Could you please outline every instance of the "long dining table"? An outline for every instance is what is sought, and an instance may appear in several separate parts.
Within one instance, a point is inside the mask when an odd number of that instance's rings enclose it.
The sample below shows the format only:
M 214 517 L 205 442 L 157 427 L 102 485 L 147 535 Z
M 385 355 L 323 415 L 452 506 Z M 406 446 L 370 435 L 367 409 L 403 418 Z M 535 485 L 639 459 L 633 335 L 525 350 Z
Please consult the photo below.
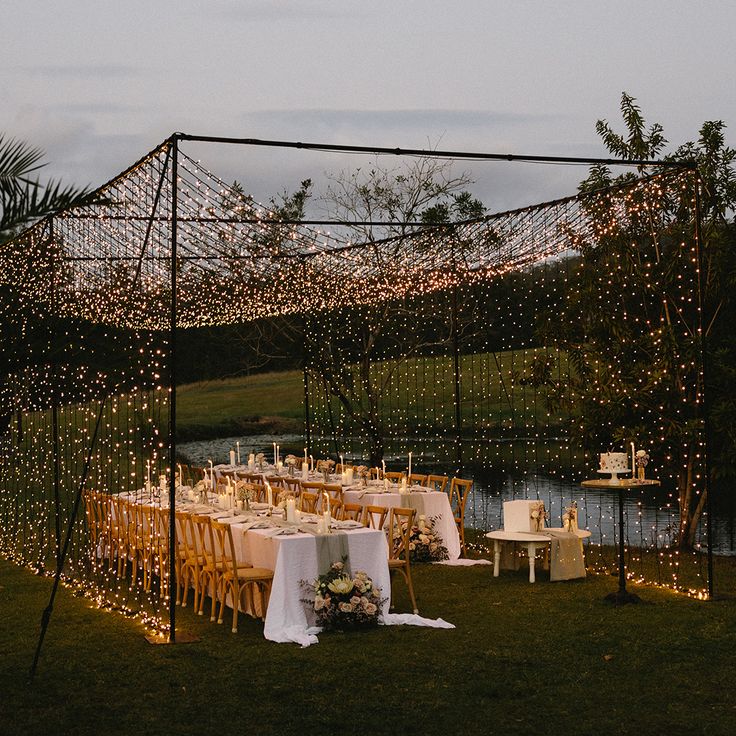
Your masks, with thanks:
M 208 516 L 231 525 L 237 562 L 273 570 L 274 576 L 264 623 L 264 637 L 275 642 L 294 642 L 306 646 L 317 642 L 313 612 L 306 600 L 312 597 L 311 584 L 327 565 L 338 562 L 338 549 L 347 551 L 346 563 L 352 574 L 363 570 L 381 592 L 382 613 L 388 613 L 391 595 L 391 584 L 388 566 L 388 546 L 385 531 L 366 528 L 356 522 L 332 520 L 330 534 L 316 534 L 316 516 L 304 514 L 299 524 L 286 523 L 279 512 L 270 514 L 264 504 L 253 504 L 250 511 L 222 509 L 212 505 L 183 500 L 177 502 L 177 510 Z M 128 500 L 167 507 L 167 498 L 154 501 L 148 494 L 123 494 Z M 245 611 L 252 615 L 259 615 L 261 611 Z M 344 540 L 336 539 L 344 534 Z
M 457 560 L 461 553 L 461 542 L 448 494 L 431 488 L 418 485 L 408 486 L 404 492 L 400 485 L 395 483 L 386 483 L 382 480 L 370 480 L 365 485 L 358 481 L 347 484 L 343 483 L 340 474 L 329 476 L 327 483 L 342 485 L 342 497 L 344 502 L 380 506 L 387 508 L 398 507 L 416 508 L 417 516 L 422 515 L 435 520 L 435 530 L 442 540 L 447 550 L 449 560 Z M 268 463 L 261 468 L 244 465 L 236 466 L 221 464 L 214 466 L 215 477 L 219 478 L 227 474 L 257 473 L 265 480 L 279 474 L 278 468 Z M 305 478 L 299 471 L 293 476 L 299 479 L 320 482 L 324 481 L 323 473 L 309 472 Z M 282 469 L 281 474 L 285 478 L 288 471 Z

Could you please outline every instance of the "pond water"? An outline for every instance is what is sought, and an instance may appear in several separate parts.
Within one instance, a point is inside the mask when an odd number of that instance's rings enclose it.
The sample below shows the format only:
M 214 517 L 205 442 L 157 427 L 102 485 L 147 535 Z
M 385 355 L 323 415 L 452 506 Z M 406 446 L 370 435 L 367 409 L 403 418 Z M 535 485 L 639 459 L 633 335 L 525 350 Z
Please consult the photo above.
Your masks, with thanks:
M 490 463 L 474 462 L 465 464 L 463 475 L 474 480 L 474 488 L 466 510 L 467 526 L 482 530 L 502 528 L 502 505 L 504 501 L 522 498 L 537 498 L 543 501 L 550 516 L 548 525 L 561 526 L 561 515 L 573 499 L 578 505 L 579 526 L 592 532 L 591 541 L 608 545 L 618 543 L 618 494 L 614 491 L 584 489 L 575 481 L 552 477 L 538 472 L 507 472 L 494 467 Z M 625 492 L 624 505 L 626 542 L 633 546 L 665 548 L 673 543 L 679 520 L 677 498 L 665 488 L 649 488 L 645 490 Z M 284 448 L 283 455 L 290 450 L 301 455 L 304 437 L 296 435 L 264 435 L 222 438 L 178 444 L 177 449 L 194 464 L 205 465 L 211 458 L 215 464 L 227 461 L 229 451 L 239 442 L 241 457 L 245 462 L 249 453 L 264 452 L 270 459 L 274 441 Z M 736 532 L 731 504 L 713 502 L 714 553 L 736 555 Z M 430 466 L 433 473 L 452 474 L 452 466 L 433 460 L 426 467 L 421 461 L 415 466 L 420 473 Z M 408 458 L 405 454 L 392 452 L 386 456 L 387 465 L 393 469 L 407 464 Z M 345 459 L 355 463 L 365 462 L 360 456 L 346 453 Z

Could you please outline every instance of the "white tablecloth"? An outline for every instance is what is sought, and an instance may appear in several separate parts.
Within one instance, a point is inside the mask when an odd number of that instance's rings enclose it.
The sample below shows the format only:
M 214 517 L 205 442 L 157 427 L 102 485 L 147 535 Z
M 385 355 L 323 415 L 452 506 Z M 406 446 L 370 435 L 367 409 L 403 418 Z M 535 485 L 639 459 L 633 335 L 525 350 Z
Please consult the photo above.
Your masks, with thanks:
M 311 592 L 303 587 L 302 581 L 312 582 L 318 575 L 317 541 L 314 535 L 303 533 L 286 536 L 269 536 L 270 530 L 250 530 L 244 533 L 237 533 L 239 524 L 233 524 L 233 535 L 242 538 L 238 554 L 247 555 L 246 561 L 251 562 L 254 566 L 274 569 L 274 578 L 264 626 L 264 636 L 271 641 L 279 642 L 316 643 L 316 636 L 309 631 L 315 622 L 308 617 L 309 606 L 301 601 L 312 596 Z M 386 600 L 382 611 L 388 614 L 391 592 L 386 538 L 383 531 L 362 528 L 347 532 L 350 568 L 354 575 L 357 571 L 365 571 Z
M 459 534 L 454 518 L 447 494 L 443 492 L 431 491 L 412 491 L 407 494 L 401 494 L 397 491 L 376 493 L 372 492 L 370 485 L 367 489 L 345 490 L 342 497 L 346 503 L 358 503 L 364 505 L 374 505 L 388 508 L 393 507 L 404 507 L 415 508 L 418 515 L 423 514 L 428 518 L 436 517 L 435 527 L 448 551 L 448 558 L 453 561 L 460 557 L 461 550 Z

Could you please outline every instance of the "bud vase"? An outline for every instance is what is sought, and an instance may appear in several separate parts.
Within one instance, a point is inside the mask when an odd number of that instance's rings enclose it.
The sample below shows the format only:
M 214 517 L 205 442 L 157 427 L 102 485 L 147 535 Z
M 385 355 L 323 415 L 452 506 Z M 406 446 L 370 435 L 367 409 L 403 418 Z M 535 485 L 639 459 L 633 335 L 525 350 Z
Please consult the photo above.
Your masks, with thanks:
M 638 480 L 642 481 L 645 480 L 645 469 L 643 466 L 639 466 L 637 470 L 637 474 Z

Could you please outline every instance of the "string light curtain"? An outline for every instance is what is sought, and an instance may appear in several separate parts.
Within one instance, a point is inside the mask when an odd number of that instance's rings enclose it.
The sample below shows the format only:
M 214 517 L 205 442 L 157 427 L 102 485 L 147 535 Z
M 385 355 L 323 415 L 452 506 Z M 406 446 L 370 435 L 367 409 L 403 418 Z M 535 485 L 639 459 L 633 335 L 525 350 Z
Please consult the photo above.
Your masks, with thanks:
M 516 472 L 534 469 L 568 484 L 592 472 L 595 453 L 622 441 L 625 428 L 663 451 L 650 471 L 673 480 L 661 513 L 673 523 L 669 534 L 639 527 L 630 517 L 630 565 L 637 570 L 639 547 L 661 548 L 655 575 L 682 588 L 682 564 L 671 543 L 679 531 L 677 476 L 684 471 L 695 496 L 703 498 L 698 410 L 701 392 L 697 303 L 697 246 L 692 213 L 695 182 L 692 171 L 668 171 L 617 187 L 460 223 L 409 228 L 409 233 L 368 243 L 351 242 L 348 230 L 282 222 L 272 212 L 216 177 L 176 147 L 172 138 L 98 191 L 98 203 L 49 217 L 1 249 L 0 260 L 4 312 L 15 329 L 3 342 L 6 369 L 0 413 L 13 418 L 3 448 L 0 499 L 0 549 L 19 563 L 52 568 L 84 468 L 85 449 L 93 448 L 86 487 L 113 496 L 169 471 L 176 430 L 170 425 L 172 312 L 178 330 L 302 314 L 309 414 L 307 422 L 315 453 L 334 453 L 336 445 L 366 456 L 413 448 L 426 462 L 458 473 L 471 462 L 490 464 Z M 124 586 L 109 565 L 110 550 L 91 547 L 88 520 L 79 515 L 65 573 L 103 605 L 137 612 L 161 624 L 165 571 L 149 586 Z M 669 353 L 683 388 L 680 414 L 695 427 L 686 440 L 699 448 L 682 469 L 683 448 L 667 428 L 668 417 L 654 404 L 634 406 L 623 374 L 646 359 L 659 366 L 658 349 L 674 335 L 677 344 Z M 596 530 L 602 565 L 611 539 L 604 516 L 612 514 L 605 501 L 578 494 L 585 524 Z M 598 310 L 576 301 L 577 278 L 590 277 L 590 262 L 596 263 Z M 607 353 L 595 337 L 598 318 L 628 325 Z M 380 337 L 365 366 L 359 363 L 369 324 L 381 324 Z M 671 390 L 671 381 L 642 374 L 653 395 Z M 492 501 L 476 499 L 475 517 L 493 521 Z M 602 412 L 596 431 L 580 417 L 593 406 Z M 547 492 L 521 480 L 514 493 L 540 496 Z M 628 240 L 631 258 L 622 259 L 610 247 Z M 669 241 L 666 249 L 651 236 L 653 220 Z M 695 587 L 703 584 L 701 558 L 693 559 Z M 667 337 L 661 320 L 662 304 L 670 314 Z M 630 417 L 606 411 L 618 405 L 630 408 Z

